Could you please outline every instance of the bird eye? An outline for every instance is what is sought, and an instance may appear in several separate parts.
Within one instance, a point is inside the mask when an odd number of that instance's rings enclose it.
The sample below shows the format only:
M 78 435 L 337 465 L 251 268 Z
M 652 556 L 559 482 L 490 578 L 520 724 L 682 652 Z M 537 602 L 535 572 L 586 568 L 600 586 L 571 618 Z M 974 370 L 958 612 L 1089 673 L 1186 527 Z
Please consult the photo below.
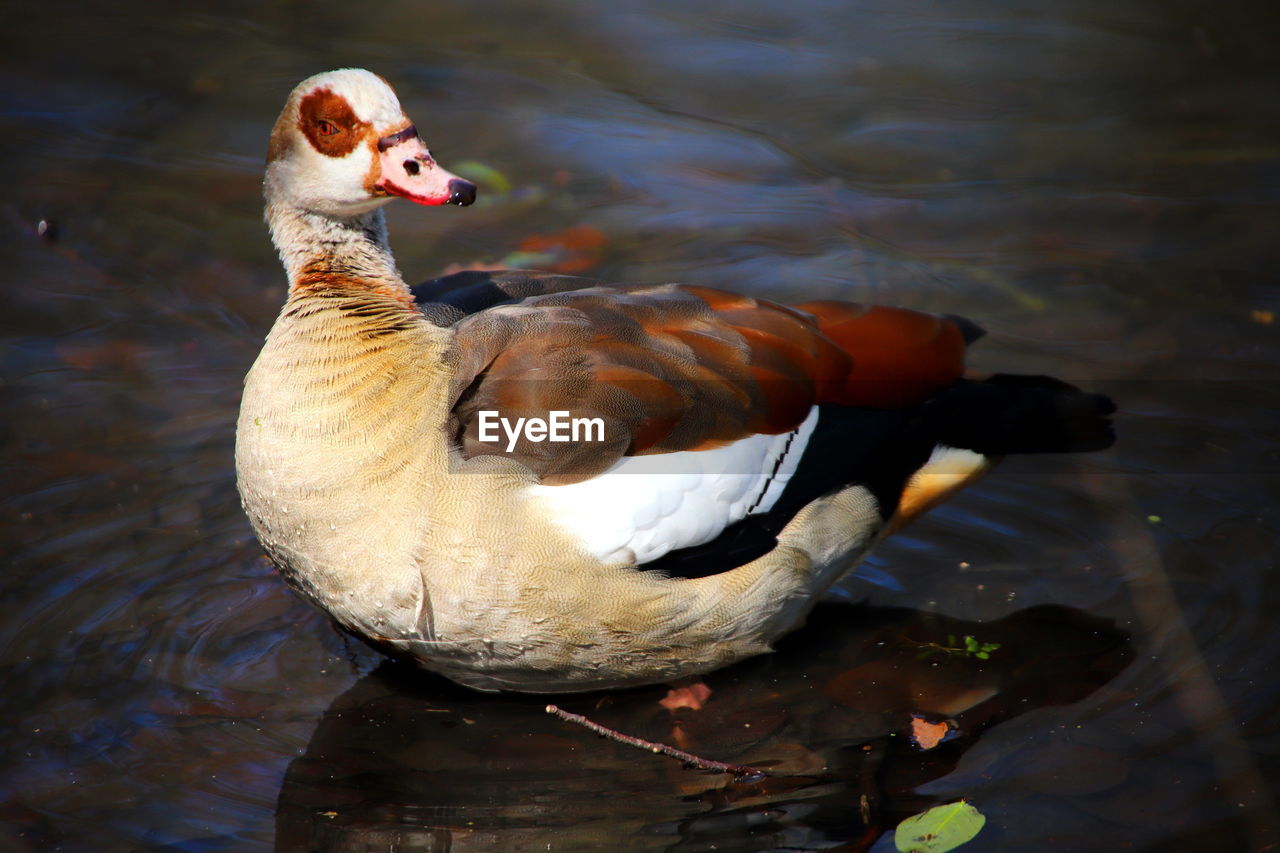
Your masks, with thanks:
M 332 122 L 323 119 L 319 119 L 316 126 L 318 131 L 321 136 L 332 136 L 337 134 L 341 131 L 338 126 Z

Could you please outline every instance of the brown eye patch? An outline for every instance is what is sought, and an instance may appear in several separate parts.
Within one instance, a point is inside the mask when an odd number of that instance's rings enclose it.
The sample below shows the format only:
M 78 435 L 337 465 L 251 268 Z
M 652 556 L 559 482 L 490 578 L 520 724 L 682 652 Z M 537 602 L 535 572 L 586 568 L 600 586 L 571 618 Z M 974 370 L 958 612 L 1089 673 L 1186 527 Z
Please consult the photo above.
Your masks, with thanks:
M 311 92 L 304 97 L 299 106 L 299 128 L 314 148 L 326 156 L 341 157 L 350 153 L 358 144 L 368 123 L 359 120 L 345 98 L 324 87 Z

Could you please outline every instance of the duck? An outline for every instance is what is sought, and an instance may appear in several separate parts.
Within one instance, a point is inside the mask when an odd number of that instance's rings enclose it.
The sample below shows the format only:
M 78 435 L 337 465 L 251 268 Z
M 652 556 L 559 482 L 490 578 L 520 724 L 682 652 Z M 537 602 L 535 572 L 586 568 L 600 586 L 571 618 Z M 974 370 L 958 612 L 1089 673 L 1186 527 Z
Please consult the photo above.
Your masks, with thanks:
M 411 286 L 402 278 L 390 249 L 383 207 L 398 197 L 422 206 L 471 205 L 478 188 L 436 162 L 387 81 L 366 69 L 342 69 L 310 76 L 292 91 L 270 134 L 264 183 L 265 217 L 288 279 L 288 296 L 244 382 L 234 450 L 239 495 L 256 537 L 284 580 L 345 630 L 384 652 L 478 690 L 557 694 L 682 681 L 771 650 L 876 543 L 982 476 L 1005 454 L 1099 450 L 1113 442 L 1111 400 L 1046 376 L 969 375 L 964 354 L 983 332 L 971 321 L 890 306 L 823 300 L 790 305 L 712 287 L 678 284 L 623 285 L 529 270 L 464 271 Z

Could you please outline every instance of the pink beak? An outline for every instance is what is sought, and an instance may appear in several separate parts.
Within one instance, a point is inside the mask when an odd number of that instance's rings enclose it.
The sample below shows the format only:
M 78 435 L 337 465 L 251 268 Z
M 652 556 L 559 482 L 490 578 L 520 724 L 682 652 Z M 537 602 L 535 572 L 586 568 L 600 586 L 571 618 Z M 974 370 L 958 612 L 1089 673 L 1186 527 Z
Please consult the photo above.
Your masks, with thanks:
M 377 144 L 382 177 L 375 185 L 386 192 L 406 198 L 416 203 L 426 205 L 458 204 L 469 205 L 475 200 L 476 190 L 475 185 L 456 176 L 440 167 L 434 160 L 418 135 L 415 127 L 411 125 L 402 130 L 379 139 Z

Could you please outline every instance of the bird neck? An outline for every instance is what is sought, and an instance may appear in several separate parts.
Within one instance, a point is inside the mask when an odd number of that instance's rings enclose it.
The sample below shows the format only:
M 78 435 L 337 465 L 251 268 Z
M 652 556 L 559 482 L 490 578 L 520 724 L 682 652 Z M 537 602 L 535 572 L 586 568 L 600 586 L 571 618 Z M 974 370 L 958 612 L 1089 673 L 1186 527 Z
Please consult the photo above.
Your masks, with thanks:
M 273 241 L 289 277 L 291 293 L 342 281 L 346 287 L 381 292 L 411 303 L 412 297 L 397 268 L 389 244 L 383 211 L 379 208 L 348 216 L 318 213 L 270 201 L 265 210 Z

